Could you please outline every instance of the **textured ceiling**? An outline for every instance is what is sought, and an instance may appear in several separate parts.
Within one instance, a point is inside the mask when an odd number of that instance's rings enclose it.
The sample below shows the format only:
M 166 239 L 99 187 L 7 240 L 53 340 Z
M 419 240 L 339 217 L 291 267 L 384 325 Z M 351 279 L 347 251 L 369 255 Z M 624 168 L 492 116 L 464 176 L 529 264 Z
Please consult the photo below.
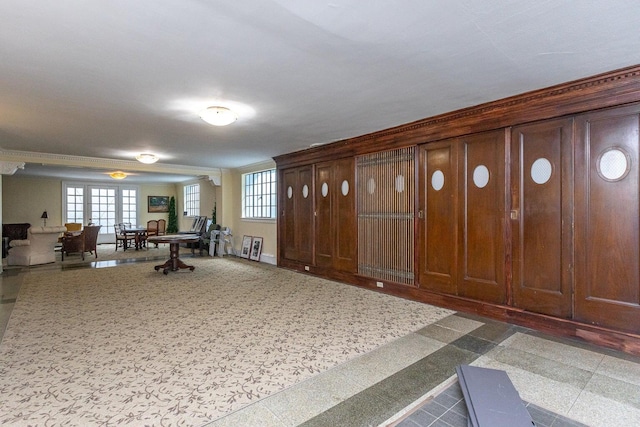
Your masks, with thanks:
M 199 168 L 235 168 L 263 161 L 275 155 L 304 149 L 313 143 L 324 143 L 368 133 L 453 110 L 640 63 L 640 3 L 626 0 L 542 1 L 521 0 L 359 1 L 242 0 L 237 2 L 209 0 L 85 0 L 49 2 L 34 0 L 3 0 L 0 4 L 0 156 L 17 151 L 130 161 L 137 152 L 154 152 L 162 158 L 159 163 Z M 199 119 L 197 110 L 216 104 L 232 107 L 240 115 L 236 123 L 223 128 L 212 127 Z

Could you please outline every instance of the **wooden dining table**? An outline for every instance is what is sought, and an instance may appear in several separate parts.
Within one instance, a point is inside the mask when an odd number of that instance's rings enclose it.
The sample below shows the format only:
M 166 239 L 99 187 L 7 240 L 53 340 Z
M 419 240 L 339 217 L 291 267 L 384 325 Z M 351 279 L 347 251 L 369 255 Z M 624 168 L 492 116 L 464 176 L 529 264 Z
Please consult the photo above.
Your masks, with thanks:
M 128 235 L 133 235 L 135 244 L 135 250 L 138 250 L 142 248 L 142 237 L 146 235 L 148 229 L 144 227 L 129 227 L 122 230 L 126 237 Z M 123 249 L 125 252 L 128 247 L 128 239 L 124 239 L 123 244 Z
M 192 272 L 196 267 L 184 263 L 179 258 L 179 254 L 180 244 L 195 243 L 200 240 L 200 236 L 195 234 L 173 234 L 175 235 L 152 236 L 148 237 L 147 241 L 150 243 L 168 243 L 170 246 L 170 258 L 165 263 L 154 267 L 155 271 L 163 270 L 163 274 L 167 275 L 169 271 L 176 271 L 182 269 L 188 269 Z

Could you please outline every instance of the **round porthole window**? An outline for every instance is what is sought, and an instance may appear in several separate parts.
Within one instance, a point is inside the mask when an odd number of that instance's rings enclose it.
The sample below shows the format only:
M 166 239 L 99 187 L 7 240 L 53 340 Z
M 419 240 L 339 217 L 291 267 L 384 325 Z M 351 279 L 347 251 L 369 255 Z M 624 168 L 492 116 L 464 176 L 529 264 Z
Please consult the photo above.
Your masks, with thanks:
M 626 152 L 619 148 L 611 148 L 611 149 L 604 151 L 600 156 L 597 162 L 597 167 L 599 175 L 604 179 L 608 181 L 617 181 L 623 178 L 628 174 L 630 166 L 630 157 Z
M 293 194 L 293 190 L 291 186 L 290 185 L 287 189 L 287 196 L 290 200 L 291 199 Z
M 302 189 L 302 194 L 304 198 L 307 198 L 309 194 L 309 189 L 307 185 L 305 184 Z
M 347 196 L 349 192 L 349 184 L 347 180 L 344 180 L 341 185 L 341 191 L 343 196 Z
M 473 176 L 473 181 L 477 188 L 484 188 L 488 184 L 490 176 L 489 171 L 487 167 L 483 165 L 479 165 L 474 169 Z
M 432 175 L 431 179 L 431 183 L 432 187 L 435 191 L 439 191 L 443 188 L 444 184 L 444 175 L 442 171 L 440 170 L 436 170 Z
M 321 189 L 321 193 L 323 197 L 327 197 L 328 193 L 328 185 L 326 182 L 322 184 Z
M 404 191 L 405 185 L 405 179 L 403 175 L 397 175 L 395 179 L 395 188 L 398 193 L 400 193 Z
M 376 183 L 374 179 L 375 178 L 369 178 L 369 179 L 367 182 L 367 191 L 370 195 L 374 193 L 376 188 Z
M 552 167 L 551 163 L 548 159 L 544 158 L 539 158 L 534 161 L 531 167 L 531 177 L 534 182 L 541 185 L 547 183 L 551 177 L 552 173 Z

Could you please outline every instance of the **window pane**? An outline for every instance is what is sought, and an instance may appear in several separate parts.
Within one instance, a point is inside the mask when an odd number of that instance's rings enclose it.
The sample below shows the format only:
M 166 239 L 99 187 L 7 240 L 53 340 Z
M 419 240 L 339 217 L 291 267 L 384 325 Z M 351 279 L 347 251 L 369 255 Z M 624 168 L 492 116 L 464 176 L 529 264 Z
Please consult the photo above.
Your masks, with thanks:
M 271 170 L 256 172 L 243 175 L 243 217 L 248 218 L 276 218 L 276 177 L 275 168 Z

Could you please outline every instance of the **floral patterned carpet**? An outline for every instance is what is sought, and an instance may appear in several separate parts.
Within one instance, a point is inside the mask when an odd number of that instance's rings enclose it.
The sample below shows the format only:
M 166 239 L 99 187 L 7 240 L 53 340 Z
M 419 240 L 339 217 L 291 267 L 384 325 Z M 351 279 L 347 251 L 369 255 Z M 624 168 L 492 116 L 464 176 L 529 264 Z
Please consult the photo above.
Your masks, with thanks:
M 242 259 L 197 257 L 184 260 L 197 268 L 164 274 L 154 271 L 152 261 L 99 269 L 33 270 L 25 278 L 0 347 L 0 425 L 168 425 L 200 426 L 447 316 L 451 311 L 313 277 Z

